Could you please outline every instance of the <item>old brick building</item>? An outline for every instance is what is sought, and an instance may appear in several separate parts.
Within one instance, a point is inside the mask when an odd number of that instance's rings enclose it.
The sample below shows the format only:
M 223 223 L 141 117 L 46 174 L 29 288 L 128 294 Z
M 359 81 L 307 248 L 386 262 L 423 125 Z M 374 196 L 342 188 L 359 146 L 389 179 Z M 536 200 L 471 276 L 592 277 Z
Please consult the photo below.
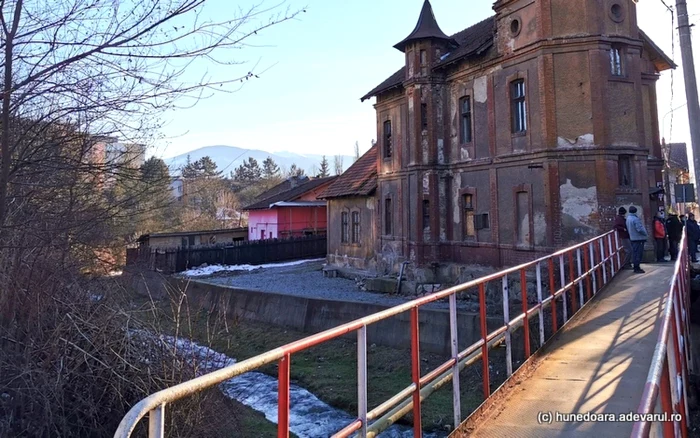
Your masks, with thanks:
M 641 207 L 645 221 L 651 221 L 651 211 L 664 203 L 649 193 L 661 180 L 662 156 L 660 147 L 655 85 L 661 71 L 674 67 L 672 62 L 637 26 L 635 0 L 498 0 L 493 6 L 496 15 L 450 37 L 442 32 L 426 0 L 414 31 L 394 47 L 405 53 L 405 65 L 361 99 L 376 97 L 378 148 L 377 152 L 376 227 L 375 260 L 381 271 L 395 271 L 403 260 L 411 260 L 417 268 L 431 263 L 509 265 L 610 229 L 618 205 Z

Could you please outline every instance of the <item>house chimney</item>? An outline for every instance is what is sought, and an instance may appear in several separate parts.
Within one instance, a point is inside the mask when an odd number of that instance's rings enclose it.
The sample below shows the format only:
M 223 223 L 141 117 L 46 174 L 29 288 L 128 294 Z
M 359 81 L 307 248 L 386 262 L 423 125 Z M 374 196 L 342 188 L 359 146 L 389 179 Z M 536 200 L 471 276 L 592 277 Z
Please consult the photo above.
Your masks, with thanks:
M 298 182 L 299 178 L 298 176 L 291 176 L 290 179 L 290 188 L 292 188 L 292 189 L 298 186 Z

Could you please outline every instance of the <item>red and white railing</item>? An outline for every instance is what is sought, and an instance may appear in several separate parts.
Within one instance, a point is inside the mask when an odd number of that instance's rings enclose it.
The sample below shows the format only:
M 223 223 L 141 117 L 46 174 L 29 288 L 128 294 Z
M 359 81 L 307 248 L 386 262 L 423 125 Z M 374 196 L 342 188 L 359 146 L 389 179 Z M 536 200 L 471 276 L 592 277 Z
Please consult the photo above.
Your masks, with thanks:
M 677 437 L 687 437 L 689 424 L 687 392 L 688 377 L 692 364 L 690 346 L 689 321 L 690 299 L 690 275 L 688 253 L 687 235 L 684 228 L 678 257 L 676 261 L 670 289 L 664 306 L 657 343 L 641 401 L 637 412 L 642 420 L 635 423 L 631 438 L 645 438 L 650 436 Z
M 483 358 L 482 371 L 484 399 L 491 395 L 489 363 L 489 350 L 504 342 L 506 347 L 506 366 L 508 378 L 513 374 L 512 345 L 511 334 L 522 327 L 525 359 L 533 354 L 530 342 L 530 320 L 537 316 L 539 321 L 539 346 L 545 343 L 545 330 L 544 309 L 551 308 L 552 335 L 560 329 L 557 314 L 560 302 L 565 322 L 610 281 L 620 270 L 620 246 L 615 232 L 610 232 L 533 261 L 486 276 L 380 312 L 299 340 L 230 366 L 155 393 L 136 404 L 122 419 L 114 438 L 128 438 L 140 420 L 148 414 L 149 420 L 149 437 L 164 437 L 164 411 L 167 404 L 268 364 L 278 362 L 278 437 L 289 437 L 290 387 L 290 368 L 292 355 L 330 340 L 355 332 L 357 336 L 358 415 L 356 420 L 333 436 L 346 437 L 356 433 L 363 437 L 374 437 L 411 411 L 414 419 L 414 436 L 422 437 L 421 414 L 421 403 L 437 389 L 451 380 L 453 384 L 453 411 L 455 428 L 463 419 L 460 408 L 459 371 Z M 367 400 L 367 326 L 405 312 L 410 312 L 412 384 L 378 406 L 370 409 Z M 424 375 L 420 374 L 419 309 L 424 305 L 448 298 L 451 339 L 451 359 Z M 458 350 L 456 293 L 478 293 L 480 314 L 480 339 L 463 351 Z M 504 325 L 489 333 L 487 327 L 486 296 L 487 284 L 499 281 L 502 292 Z M 510 318 L 509 275 L 519 278 L 521 289 L 522 313 Z M 528 301 L 527 284 L 528 274 L 536 280 L 537 304 L 530 305 Z M 549 296 L 544 296 L 545 287 L 549 290 Z M 544 269 L 548 274 L 543 278 Z

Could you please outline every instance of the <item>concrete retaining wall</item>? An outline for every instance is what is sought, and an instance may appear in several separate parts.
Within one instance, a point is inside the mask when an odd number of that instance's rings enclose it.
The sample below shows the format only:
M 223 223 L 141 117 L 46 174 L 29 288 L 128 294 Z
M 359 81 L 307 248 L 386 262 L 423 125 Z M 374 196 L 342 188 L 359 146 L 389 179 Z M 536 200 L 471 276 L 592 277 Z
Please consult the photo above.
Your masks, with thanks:
M 325 330 L 386 309 L 388 307 L 372 304 L 318 299 L 240 289 L 192 281 L 187 286 L 187 295 L 191 304 L 212 311 L 225 311 L 228 317 L 240 318 L 245 320 L 285 327 L 311 334 Z M 443 354 L 449 354 L 449 315 L 447 310 L 433 310 L 421 309 L 419 313 L 419 327 L 421 351 Z M 410 311 L 394 317 L 368 326 L 368 343 L 397 348 L 410 349 Z M 477 341 L 480 336 L 479 314 L 459 312 L 458 317 L 459 348 L 463 349 Z M 489 332 L 502 325 L 502 321 L 497 318 L 487 318 Z M 353 333 L 346 337 L 353 339 L 357 336 Z

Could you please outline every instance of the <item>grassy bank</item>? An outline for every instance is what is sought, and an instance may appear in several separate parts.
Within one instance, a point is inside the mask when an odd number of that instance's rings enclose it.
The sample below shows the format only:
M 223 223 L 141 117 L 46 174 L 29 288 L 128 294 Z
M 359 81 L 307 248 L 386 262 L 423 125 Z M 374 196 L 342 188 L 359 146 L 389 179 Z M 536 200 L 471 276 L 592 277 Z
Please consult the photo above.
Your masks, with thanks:
M 184 311 L 166 300 L 157 304 L 161 314 L 153 315 L 167 332 L 192 339 L 238 360 L 243 360 L 309 335 L 277 327 L 248 322 L 212 317 L 203 312 Z M 291 377 L 294 382 L 310 391 L 326 403 L 354 415 L 357 410 L 357 344 L 351 339 L 339 339 L 320 345 L 292 356 Z M 371 410 L 411 384 L 410 351 L 372 345 L 368 345 L 368 399 Z M 447 383 L 422 404 L 422 421 L 424 430 L 450 430 L 453 425 L 452 400 L 452 383 Z M 460 374 L 462 414 L 463 418 L 480 404 L 483 398 L 480 361 Z M 424 353 L 421 357 L 422 376 L 446 361 L 448 357 Z M 502 353 L 498 349 L 492 353 L 492 389 L 502 380 L 503 373 L 500 369 Z M 258 371 L 277 377 L 277 365 L 270 365 Z M 263 432 L 260 423 L 251 426 L 256 432 L 250 436 L 269 436 Z M 400 421 L 405 424 L 412 424 L 412 416 L 409 414 Z M 187 315 L 179 320 L 188 322 L 176 324 L 174 314 Z

